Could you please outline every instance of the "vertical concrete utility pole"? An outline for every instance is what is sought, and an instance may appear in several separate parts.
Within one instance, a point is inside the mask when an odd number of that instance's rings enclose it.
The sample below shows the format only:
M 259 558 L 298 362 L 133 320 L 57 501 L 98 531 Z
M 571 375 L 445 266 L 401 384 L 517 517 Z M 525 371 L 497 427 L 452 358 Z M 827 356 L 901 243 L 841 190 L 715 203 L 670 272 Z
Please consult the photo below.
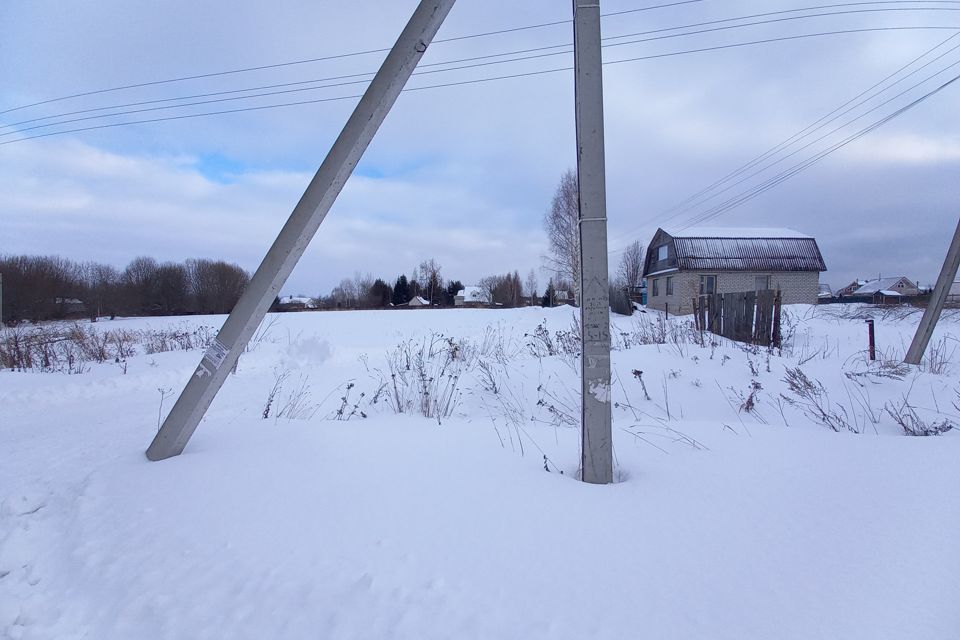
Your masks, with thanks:
M 251 337 L 264 318 L 272 302 L 302 255 L 455 2 L 455 0 L 422 0 L 377 73 L 232 312 L 229 316 L 146 452 L 150 460 L 162 460 L 181 453 Z
M 933 292 L 927 306 L 910 347 L 905 358 L 907 364 L 919 365 L 941 314 L 945 302 L 960 265 L 960 221 L 957 227 Z
M 613 481 L 611 422 L 611 394 L 607 222 L 606 217 L 601 33 L 599 0 L 573 0 L 574 22 L 577 149 L 581 282 L 582 378 L 582 476 L 584 483 L 607 484 Z

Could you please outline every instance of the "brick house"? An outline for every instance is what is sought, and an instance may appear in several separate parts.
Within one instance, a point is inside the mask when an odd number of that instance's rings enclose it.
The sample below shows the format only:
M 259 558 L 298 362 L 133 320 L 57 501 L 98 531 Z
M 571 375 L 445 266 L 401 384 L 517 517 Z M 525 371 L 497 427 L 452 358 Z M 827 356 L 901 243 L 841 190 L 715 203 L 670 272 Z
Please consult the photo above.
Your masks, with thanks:
M 770 289 L 780 289 L 784 304 L 818 304 L 819 275 L 826 267 L 815 238 L 788 229 L 744 228 L 694 228 L 671 232 L 660 228 L 649 244 L 644 266 L 644 276 L 647 282 L 647 307 L 679 314 L 693 313 L 693 299 L 700 295 L 715 293 L 730 293 Z

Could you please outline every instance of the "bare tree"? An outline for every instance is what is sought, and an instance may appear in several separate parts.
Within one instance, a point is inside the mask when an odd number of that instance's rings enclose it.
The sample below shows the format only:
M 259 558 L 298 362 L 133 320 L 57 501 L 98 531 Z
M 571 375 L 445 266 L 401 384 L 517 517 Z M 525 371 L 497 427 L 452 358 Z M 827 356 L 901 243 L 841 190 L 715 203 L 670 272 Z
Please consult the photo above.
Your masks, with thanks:
M 525 282 L 525 295 L 529 300 L 529 304 L 533 305 L 536 303 L 538 284 L 537 277 L 534 269 L 530 269 Z
M 545 216 L 544 223 L 548 238 L 549 254 L 544 259 L 547 267 L 556 273 L 559 278 L 573 283 L 575 299 L 579 300 L 580 260 L 579 214 L 579 194 L 577 177 L 573 170 L 568 170 L 561 178 L 554 195 L 550 208 Z
M 193 305 L 195 312 L 210 314 L 223 314 L 231 311 L 249 282 L 250 275 L 238 265 L 219 260 L 195 259 L 186 261 L 186 266 Z
M 494 301 L 494 296 L 501 282 L 501 276 L 488 276 L 481 279 L 478 284 L 485 302 L 492 305 Z
M 442 299 L 443 287 L 441 275 L 441 268 L 439 264 L 434 258 L 421 262 L 416 272 L 416 278 L 422 288 L 423 295 L 433 304 L 439 305 Z
M 617 275 L 623 286 L 633 291 L 640 287 L 642 279 L 644 264 L 644 251 L 643 246 L 639 241 L 635 241 L 625 249 L 620 261 Z
M 358 305 L 359 295 L 356 279 L 344 278 L 340 282 L 331 292 L 330 297 L 333 307 L 349 309 L 354 308 Z

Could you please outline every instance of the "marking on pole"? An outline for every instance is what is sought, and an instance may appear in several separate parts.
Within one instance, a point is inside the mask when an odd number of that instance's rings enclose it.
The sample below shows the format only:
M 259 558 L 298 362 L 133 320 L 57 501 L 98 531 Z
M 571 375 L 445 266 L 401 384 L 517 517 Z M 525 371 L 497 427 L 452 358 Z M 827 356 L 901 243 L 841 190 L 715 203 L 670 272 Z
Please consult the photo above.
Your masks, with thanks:
M 209 369 L 208 369 L 201 363 L 198 367 L 194 375 L 194 377 L 202 379 L 205 375 L 206 376 L 212 375 Z
M 604 403 L 609 403 L 611 392 L 611 384 L 602 383 L 594 383 L 590 385 L 589 390 L 591 395 L 598 401 Z
M 209 346 L 204 355 L 204 356 L 213 366 L 215 370 L 220 368 L 225 360 L 229 352 L 229 348 L 218 339 L 214 339 L 213 343 Z

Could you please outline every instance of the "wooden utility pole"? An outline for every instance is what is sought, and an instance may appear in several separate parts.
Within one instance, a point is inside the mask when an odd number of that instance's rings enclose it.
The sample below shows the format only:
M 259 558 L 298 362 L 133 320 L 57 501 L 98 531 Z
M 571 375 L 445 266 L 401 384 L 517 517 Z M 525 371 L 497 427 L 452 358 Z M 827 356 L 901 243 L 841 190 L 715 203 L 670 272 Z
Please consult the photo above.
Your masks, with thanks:
M 919 365 L 941 315 L 943 307 L 960 265 L 960 220 L 957 227 L 936 284 L 913 340 L 904 359 L 907 364 Z
M 454 4 L 456 0 L 422 0 L 388 55 L 244 292 L 181 394 L 146 453 L 149 460 L 161 460 L 181 453 L 245 347 L 265 316 L 270 306 L 302 255 Z
M 606 204 L 601 33 L 599 0 L 574 0 L 575 84 L 579 205 L 581 321 L 582 341 L 582 476 L 584 483 L 607 484 L 613 481 L 611 417 L 610 326 Z

